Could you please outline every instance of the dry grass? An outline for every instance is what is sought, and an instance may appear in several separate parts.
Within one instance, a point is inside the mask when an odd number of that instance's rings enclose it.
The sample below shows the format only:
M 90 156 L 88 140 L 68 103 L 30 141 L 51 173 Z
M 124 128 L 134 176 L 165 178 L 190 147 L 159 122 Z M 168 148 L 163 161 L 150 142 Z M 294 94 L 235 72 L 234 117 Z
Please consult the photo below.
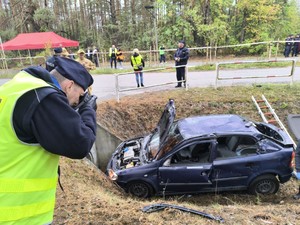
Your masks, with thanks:
M 171 196 L 164 198 L 160 197 L 144 200 L 129 197 L 108 180 L 103 173 L 85 161 L 77 161 L 64 159 L 61 161 L 62 173 L 61 179 L 66 193 L 58 189 L 54 224 L 110 224 L 114 225 L 151 224 L 172 224 L 176 225 L 183 224 L 220 224 L 198 216 L 172 209 L 146 214 L 141 211 L 142 207 L 150 204 L 162 202 L 170 204 L 175 204 L 206 212 L 224 218 L 226 224 L 237 224 L 242 225 L 255 224 L 299 224 L 298 217 L 300 213 L 299 202 L 290 197 L 297 192 L 298 186 L 294 179 L 281 186 L 279 191 L 276 195 L 268 196 L 253 196 L 243 192 L 237 193 L 215 193 L 192 196 Z M 147 93 L 142 95 L 122 98 L 120 103 L 113 101 L 102 102 L 98 107 L 98 121 L 118 136 L 126 138 L 146 133 L 154 128 L 168 99 L 174 98 L 177 111 L 177 118 L 195 115 L 230 113 L 239 114 L 257 121 L 262 121 L 251 99 L 251 94 L 260 99 L 261 94 L 264 94 L 277 113 L 280 119 L 286 124 L 286 118 L 288 114 L 296 114 L 300 112 L 299 85 L 265 85 L 261 86 L 220 88 L 216 90 L 211 88 L 184 90 L 178 90 L 155 93 Z

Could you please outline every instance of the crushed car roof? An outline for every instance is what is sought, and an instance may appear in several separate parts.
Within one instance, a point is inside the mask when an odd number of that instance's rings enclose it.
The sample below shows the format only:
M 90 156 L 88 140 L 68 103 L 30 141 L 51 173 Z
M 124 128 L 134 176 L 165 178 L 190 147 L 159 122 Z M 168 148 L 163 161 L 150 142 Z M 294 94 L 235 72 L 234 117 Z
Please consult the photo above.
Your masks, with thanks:
M 199 116 L 182 119 L 178 121 L 178 127 L 180 132 L 184 139 L 216 133 L 243 132 L 257 133 L 258 132 L 251 121 L 249 121 L 237 115 L 225 114 L 227 115 L 215 115 Z

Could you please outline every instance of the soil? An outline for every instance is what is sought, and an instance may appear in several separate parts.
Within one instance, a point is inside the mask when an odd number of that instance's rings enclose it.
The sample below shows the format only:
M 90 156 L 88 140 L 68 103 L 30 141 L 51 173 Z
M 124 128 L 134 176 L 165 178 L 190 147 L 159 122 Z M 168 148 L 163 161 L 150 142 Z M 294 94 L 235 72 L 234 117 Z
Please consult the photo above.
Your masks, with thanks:
M 57 200 L 53 224 L 110 224 L 114 225 L 151 224 L 155 225 L 160 224 L 219 224 L 219 222 L 174 209 L 168 209 L 151 213 L 142 212 L 142 207 L 152 204 L 159 203 L 175 204 L 224 218 L 224 224 L 299 224 L 298 219 L 300 212 L 299 201 L 292 199 L 293 195 L 298 192 L 298 183 L 293 179 L 281 185 L 279 190 L 275 195 L 259 196 L 250 195 L 245 192 L 237 192 L 215 193 L 195 195 L 187 195 L 160 197 L 153 197 L 149 199 L 140 199 L 131 197 L 108 179 L 105 174 L 87 160 L 74 160 L 62 158 L 60 163 L 61 169 L 61 181 L 64 191 L 57 187 Z M 277 85 L 257 85 L 259 86 L 218 88 L 199 88 L 187 90 L 179 90 L 140 94 L 136 96 L 124 97 L 119 103 L 114 100 L 102 102 L 98 105 L 97 116 L 98 122 L 116 135 L 124 139 L 147 133 L 153 129 L 160 117 L 162 111 L 169 98 L 175 99 L 177 118 L 181 118 L 196 115 L 219 114 L 225 113 L 238 114 L 256 121 L 262 121 L 251 99 L 251 94 L 258 98 L 264 94 L 284 124 L 288 124 L 286 120 L 288 114 L 297 114 L 300 110 L 299 91 L 299 85 Z

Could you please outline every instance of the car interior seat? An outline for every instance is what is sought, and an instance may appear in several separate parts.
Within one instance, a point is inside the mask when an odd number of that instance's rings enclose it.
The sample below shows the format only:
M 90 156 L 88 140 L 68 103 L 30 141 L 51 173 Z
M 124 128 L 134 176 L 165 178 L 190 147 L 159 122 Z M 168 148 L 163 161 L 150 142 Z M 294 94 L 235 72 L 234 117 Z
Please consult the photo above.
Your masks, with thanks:
M 219 144 L 218 146 L 217 157 L 222 157 L 226 158 L 227 157 L 231 157 L 236 156 L 236 152 L 235 151 L 239 143 L 239 137 L 237 136 L 228 136 L 230 137 L 226 137 L 225 142 L 224 144 Z
M 192 158 L 191 153 L 191 149 L 188 147 L 182 149 L 177 153 L 179 160 L 190 159 Z
M 196 144 L 193 148 L 191 152 L 191 156 L 194 161 L 201 162 L 208 162 L 209 160 L 210 147 L 209 149 L 210 144 L 205 144 L 201 143 L 203 144 Z
M 230 136 L 232 137 L 227 137 L 226 140 L 226 144 L 228 148 L 228 150 L 233 151 L 235 151 L 239 143 L 239 137 L 237 136 Z

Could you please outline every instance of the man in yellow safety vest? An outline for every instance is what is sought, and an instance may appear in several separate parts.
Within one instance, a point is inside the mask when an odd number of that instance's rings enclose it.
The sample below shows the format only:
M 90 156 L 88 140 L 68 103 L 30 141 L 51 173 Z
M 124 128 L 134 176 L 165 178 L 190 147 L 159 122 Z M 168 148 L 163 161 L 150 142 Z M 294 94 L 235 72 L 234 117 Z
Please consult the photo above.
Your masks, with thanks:
M 0 86 L 0 207 L 0 225 L 7 225 L 43 225 L 52 223 L 55 203 L 55 196 L 58 177 L 58 167 L 59 155 L 75 159 L 84 158 L 89 152 L 95 140 L 96 134 L 96 96 L 88 96 L 85 91 L 93 82 L 93 78 L 81 64 L 69 58 L 58 57 L 55 59 L 56 67 L 50 72 L 39 66 L 32 66 L 21 71 L 11 80 Z

